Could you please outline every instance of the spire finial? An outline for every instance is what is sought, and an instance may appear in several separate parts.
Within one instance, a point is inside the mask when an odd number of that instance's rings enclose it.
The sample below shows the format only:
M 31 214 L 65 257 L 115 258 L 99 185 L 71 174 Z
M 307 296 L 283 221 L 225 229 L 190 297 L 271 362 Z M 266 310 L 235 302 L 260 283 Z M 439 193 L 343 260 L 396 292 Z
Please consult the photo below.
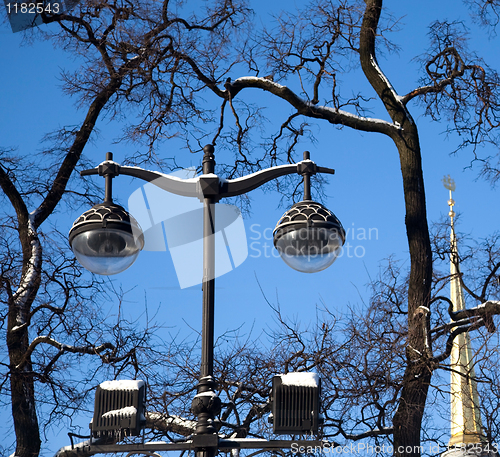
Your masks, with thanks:
M 450 356 L 451 380 L 451 438 L 449 444 L 449 448 L 458 447 L 483 443 L 486 439 L 482 431 L 482 426 L 479 408 L 479 398 L 476 383 L 470 337 L 468 333 L 463 333 L 455 337 Z M 453 209 L 455 202 L 452 197 L 452 193 L 456 188 L 455 181 L 448 175 L 442 179 L 444 187 L 449 190 L 449 197 L 448 204 L 450 208 L 449 215 L 451 222 L 450 247 L 450 299 L 453 304 L 453 312 L 465 310 L 465 301 L 461 284 L 457 241 L 454 229 L 454 219 L 455 213 Z
M 450 208 L 450 210 L 448 214 L 451 220 L 451 225 L 453 229 L 455 212 L 453 211 L 453 207 L 455 204 L 455 202 L 452 197 L 452 192 L 455 191 L 456 187 L 455 181 L 452 179 L 450 175 L 446 175 L 448 176 L 443 177 L 442 182 L 445 188 L 449 190 L 449 197 L 448 204 Z

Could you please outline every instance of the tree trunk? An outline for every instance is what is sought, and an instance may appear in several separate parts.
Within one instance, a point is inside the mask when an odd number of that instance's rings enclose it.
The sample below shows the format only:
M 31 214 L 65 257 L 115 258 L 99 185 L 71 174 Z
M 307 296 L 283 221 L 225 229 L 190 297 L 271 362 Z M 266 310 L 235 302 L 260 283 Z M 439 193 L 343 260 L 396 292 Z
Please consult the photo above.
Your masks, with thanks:
M 8 342 L 10 361 L 12 369 L 10 377 L 12 410 L 17 447 L 15 457 L 36 457 L 39 455 L 41 444 L 39 433 L 39 428 L 35 405 L 35 395 L 34 380 L 32 374 L 31 360 L 26 361 L 21 367 L 16 368 L 23 358 L 29 345 L 28 338 L 28 328 L 26 327 L 21 330 L 15 331 L 10 330 L 9 335 Z M 12 329 L 11 322 L 16 319 L 11 316 L 16 306 L 12 306 L 9 315 L 9 329 Z
M 396 141 L 400 157 L 405 199 L 406 213 L 405 221 L 409 246 L 411 266 L 408 293 L 408 319 L 407 364 L 403 380 L 403 387 L 397 411 L 393 419 L 395 455 L 420 455 L 420 432 L 427 394 L 432 372 L 425 362 L 428 349 L 426 345 L 425 327 L 426 323 L 417 310 L 420 306 L 428 307 L 431 293 L 432 265 L 432 256 L 426 214 L 425 198 L 420 150 L 416 127 L 405 124 L 403 136 L 400 141 Z
M 360 38 L 360 60 L 363 71 L 384 105 L 394 124 L 400 127 L 398 132 L 390 135 L 398 149 L 402 174 L 406 213 L 405 220 L 410 256 L 410 276 L 408 290 L 408 317 L 407 364 L 403 380 L 403 387 L 397 411 L 393 419 L 394 435 L 394 455 L 420 455 L 420 435 L 422 419 L 429 385 L 432 373 L 426 361 L 427 356 L 430 350 L 427 346 L 425 328 L 426 322 L 417 311 L 420 306 L 428 308 L 431 294 L 432 266 L 432 255 L 426 213 L 425 195 L 418 130 L 411 116 L 391 85 L 378 66 L 375 55 L 375 39 L 382 6 L 382 0 L 367 0 Z
M 9 298 L 9 306 L 7 330 L 7 343 L 9 354 L 12 413 L 16 438 L 16 448 L 15 457 L 37 457 L 40 451 L 41 443 L 38 420 L 36 411 L 35 390 L 31 357 L 26 358 L 29 344 L 30 309 L 40 284 L 42 251 L 39 240 L 29 220 L 23 215 L 25 207 L 21 205 L 18 209 L 19 219 L 23 221 L 18 227 L 23 248 L 23 270 L 19 286 L 15 294 Z

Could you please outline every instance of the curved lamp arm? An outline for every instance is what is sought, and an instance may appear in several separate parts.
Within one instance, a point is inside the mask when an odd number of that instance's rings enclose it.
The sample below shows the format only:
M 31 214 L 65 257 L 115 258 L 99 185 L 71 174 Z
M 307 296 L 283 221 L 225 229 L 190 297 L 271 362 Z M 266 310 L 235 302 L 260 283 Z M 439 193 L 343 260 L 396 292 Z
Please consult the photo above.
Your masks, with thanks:
M 296 164 L 284 165 L 262 170 L 244 177 L 226 181 L 221 183 L 220 198 L 230 197 L 244 194 L 259 187 L 270 180 L 286 175 L 296 173 L 302 175 L 306 173 L 313 174 L 317 172 L 323 173 L 334 174 L 335 170 L 323 167 L 317 167 L 311 160 L 304 160 Z
M 114 177 L 120 175 L 128 175 L 149 182 L 162 189 L 181 196 L 204 198 L 210 196 L 218 200 L 223 198 L 241 195 L 249 192 L 259 187 L 270 180 L 286 175 L 295 173 L 309 176 L 318 173 L 334 174 L 335 170 L 329 168 L 316 166 L 311 160 L 307 159 L 296 164 L 282 165 L 259 171 L 243 177 L 230 180 L 221 180 L 216 174 L 204 174 L 194 178 L 184 179 L 175 177 L 161 173 L 142 169 L 137 167 L 120 166 L 118 163 L 108 160 L 102 163 L 96 168 L 82 171 L 80 176 L 93 175 L 98 175 L 106 177 Z
M 94 169 L 84 170 L 80 172 L 80 176 L 94 175 L 98 175 L 106 177 L 114 177 L 120 175 L 128 175 L 151 183 L 164 190 L 178 195 L 190 197 L 199 197 L 203 195 L 200 191 L 199 182 L 199 178 L 182 179 L 157 172 L 146 170 L 136 167 L 121 166 L 115 162 L 107 160 Z

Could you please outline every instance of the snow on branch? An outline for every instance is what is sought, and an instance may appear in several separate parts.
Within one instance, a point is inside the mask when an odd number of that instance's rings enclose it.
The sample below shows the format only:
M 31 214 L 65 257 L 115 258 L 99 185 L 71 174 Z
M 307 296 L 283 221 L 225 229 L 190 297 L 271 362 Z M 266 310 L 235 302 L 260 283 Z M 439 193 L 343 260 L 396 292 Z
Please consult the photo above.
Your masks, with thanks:
M 452 316 L 451 316 L 453 320 L 458 320 L 466 318 L 475 317 L 484 317 L 487 315 L 495 315 L 500 314 L 500 301 L 487 301 L 475 307 L 463 310 L 452 312 Z
M 387 134 L 394 134 L 401 130 L 399 126 L 393 123 L 374 118 L 369 118 L 356 115 L 343 110 L 325 106 L 319 106 L 301 98 L 293 91 L 288 87 L 265 78 L 250 76 L 238 78 L 232 82 L 228 80 L 225 85 L 228 94 L 231 100 L 241 91 L 247 88 L 258 88 L 273 94 L 288 102 L 296 109 L 298 114 L 313 118 L 326 120 L 332 124 L 341 125 L 364 131 L 377 132 Z
M 156 412 L 146 412 L 146 427 L 152 428 L 166 432 L 172 432 L 184 436 L 192 435 L 196 429 L 196 421 L 190 420 L 177 416 L 171 416 L 167 414 Z
M 27 218 L 25 230 L 26 234 L 26 239 L 29 240 L 30 248 L 30 254 L 28 259 L 25 263 L 27 267 L 24 269 L 20 284 L 13 296 L 14 301 L 19 310 L 16 321 L 16 326 L 21 326 L 26 324 L 27 310 L 26 304 L 32 295 L 33 290 L 37 288 L 37 285 L 40 279 L 40 275 L 42 260 L 42 248 L 35 229 L 32 217 Z

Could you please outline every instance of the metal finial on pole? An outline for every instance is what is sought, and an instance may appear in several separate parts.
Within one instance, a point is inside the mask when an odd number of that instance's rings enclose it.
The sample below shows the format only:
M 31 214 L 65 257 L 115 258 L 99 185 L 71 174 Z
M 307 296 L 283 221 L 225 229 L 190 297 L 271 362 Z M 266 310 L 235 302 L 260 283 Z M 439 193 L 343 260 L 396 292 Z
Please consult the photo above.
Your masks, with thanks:
M 213 145 L 209 144 L 208 144 L 203 148 L 204 154 L 202 164 L 203 169 L 203 173 L 206 174 L 214 173 L 215 164 L 214 147 Z

